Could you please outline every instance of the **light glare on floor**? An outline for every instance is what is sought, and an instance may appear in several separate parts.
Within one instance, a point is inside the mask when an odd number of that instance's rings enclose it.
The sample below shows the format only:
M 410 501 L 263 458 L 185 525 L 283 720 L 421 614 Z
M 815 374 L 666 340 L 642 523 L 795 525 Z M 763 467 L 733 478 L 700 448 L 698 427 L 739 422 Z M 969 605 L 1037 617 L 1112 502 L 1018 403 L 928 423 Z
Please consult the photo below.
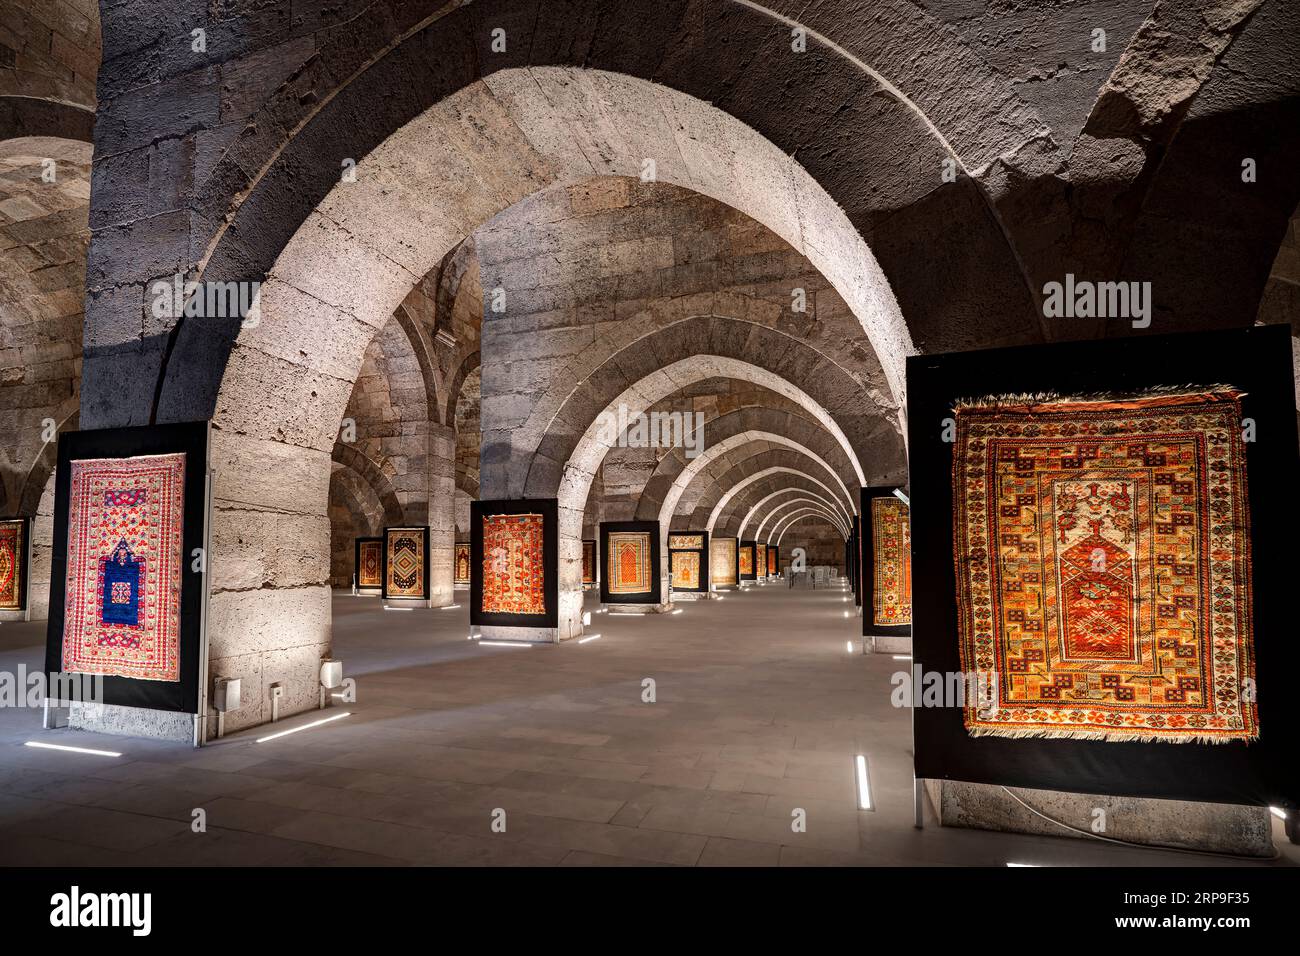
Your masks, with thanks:
M 846 652 L 852 653 L 854 648 L 853 647 L 853 643 L 850 641 L 846 641 Z
M 911 655 L 899 654 L 897 655 L 893 655 L 894 660 L 911 660 Z
M 601 634 L 597 633 L 597 634 L 586 636 L 579 639 L 578 643 L 583 644 L 600 638 Z
M 529 647 L 533 646 L 531 642 L 493 641 L 492 640 L 479 640 L 480 646 L 495 646 L 518 647 Z
M 855 759 L 859 809 L 868 810 L 873 810 L 866 755 L 858 754 Z
M 289 729 L 257 739 L 255 743 L 262 743 L 312 728 L 350 716 L 352 712 L 344 712 L 339 714 L 308 723 L 301 726 Z
M 1016 868 L 1029 867 L 1034 868 L 1038 867 L 1038 864 L 1015 862 L 1007 862 L 1006 867 Z
M 24 746 L 35 748 L 110 757 L 121 757 L 122 753 L 108 751 L 31 741 L 27 741 Z
M 462 606 L 458 604 L 452 604 L 445 606 L 439 609 L 448 610 L 453 609 L 457 609 Z
M 1269 809 L 1272 814 L 1276 817 L 1283 820 L 1287 820 L 1287 813 L 1281 808 L 1270 806 Z
M 383 610 L 388 611 L 412 611 L 415 609 L 408 607 L 396 607 L 384 605 Z

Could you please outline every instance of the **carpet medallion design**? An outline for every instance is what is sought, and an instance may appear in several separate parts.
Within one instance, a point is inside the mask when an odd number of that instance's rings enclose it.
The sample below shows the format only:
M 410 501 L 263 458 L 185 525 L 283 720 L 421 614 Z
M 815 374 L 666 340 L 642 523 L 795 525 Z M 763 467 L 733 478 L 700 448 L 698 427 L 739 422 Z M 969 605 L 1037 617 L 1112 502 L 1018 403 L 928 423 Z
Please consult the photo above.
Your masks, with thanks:
M 1204 743 L 1258 738 L 1251 613 L 1249 520 L 1239 392 L 1219 387 L 1200 391 L 1162 392 L 1121 400 L 989 400 L 958 406 L 953 480 L 960 644 L 963 669 L 984 675 L 992 691 L 964 712 L 968 733 L 979 734 Z
M 408 598 L 422 600 L 427 599 L 424 584 L 425 549 L 423 529 L 415 528 L 385 529 L 388 560 L 387 569 L 386 596 L 390 598 Z
M 179 680 L 181 586 L 186 455 L 180 453 L 117 459 L 90 459 L 71 462 L 62 669 L 67 672 L 173 682 Z
M 382 560 L 382 551 L 383 541 L 377 540 L 361 541 L 358 545 L 360 557 L 357 573 L 357 588 L 381 588 L 383 583 Z
M 482 610 L 487 613 L 525 614 L 536 615 L 546 614 L 543 516 L 539 514 L 512 514 L 483 516 L 483 577 Z
M 468 585 L 471 579 L 471 546 L 467 543 L 459 543 L 454 546 L 454 575 L 453 584 Z
M 22 583 L 20 579 L 21 564 L 27 544 L 23 537 L 24 522 L 18 521 L 0 521 L 0 610 L 21 610 L 23 603 Z
M 700 586 L 700 551 L 674 551 L 670 553 L 672 587 L 690 590 L 698 590 Z
M 736 540 L 728 538 L 715 538 L 710 541 L 710 574 L 712 583 L 721 586 L 733 586 L 738 584 Z
M 911 604 L 911 562 L 910 517 L 908 506 L 893 495 L 871 498 L 871 524 L 873 563 L 873 620 L 876 625 L 889 626 L 910 625 L 912 621 Z
M 609 551 L 607 572 L 609 594 L 642 594 L 650 592 L 653 586 L 651 579 L 651 535 L 647 532 L 610 532 L 607 541 Z

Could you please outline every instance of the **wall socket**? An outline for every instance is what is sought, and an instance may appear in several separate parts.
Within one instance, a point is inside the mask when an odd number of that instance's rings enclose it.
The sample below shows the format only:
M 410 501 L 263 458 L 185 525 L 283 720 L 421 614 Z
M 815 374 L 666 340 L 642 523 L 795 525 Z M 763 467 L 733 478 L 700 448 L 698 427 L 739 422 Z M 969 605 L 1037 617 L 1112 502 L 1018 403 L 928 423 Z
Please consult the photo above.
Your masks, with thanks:
M 278 699 L 282 698 L 284 691 L 282 684 L 278 683 L 275 683 L 270 686 L 270 692 L 272 699 Z

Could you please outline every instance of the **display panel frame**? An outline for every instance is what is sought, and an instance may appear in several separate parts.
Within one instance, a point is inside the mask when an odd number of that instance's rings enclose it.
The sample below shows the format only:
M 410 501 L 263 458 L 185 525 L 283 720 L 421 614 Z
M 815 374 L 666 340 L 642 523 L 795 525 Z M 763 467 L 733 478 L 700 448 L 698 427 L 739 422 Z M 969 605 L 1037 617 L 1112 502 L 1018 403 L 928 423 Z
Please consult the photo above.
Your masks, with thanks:
M 470 623 L 476 626 L 537 627 L 558 628 L 558 498 L 541 499 L 514 499 L 476 500 L 471 502 L 471 546 Z M 483 572 L 483 557 L 484 543 L 483 520 L 486 516 L 540 514 L 543 520 L 543 593 L 546 610 L 540 614 L 490 612 L 482 610 L 484 581 Z
M 0 517 L 0 525 L 11 525 L 18 528 L 18 540 L 19 546 L 16 550 L 14 570 L 17 600 L 15 606 L 0 606 L 0 613 L 13 613 L 22 614 L 28 610 L 30 597 L 29 592 L 30 585 L 29 578 L 31 550 L 31 518 L 24 516 Z
M 430 593 L 430 530 L 429 526 L 395 525 L 385 527 L 383 532 L 381 597 L 385 600 L 396 601 L 428 602 Z M 389 543 L 390 535 L 402 532 L 419 532 L 422 536 L 423 545 L 422 580 L 422 596 L 390 594 L 388 585 L 389 577 L 390 552 Z
M 611 533 L 645 533 L 649 534 L 651 587 L 648 591 L 635 593 L 612 593 L 609 588 L 610 582 L 607 567 L 600 575 L 600 601 L 605 604 L 658 604 L 663 601 L 661 571 L 662 559 L 660 551 L 660 523 L 656 521 L 631 521 L 601 522 L 599 528 L 599 554 L 602 560 L 607 560 L 610 553 L 609 537 Z
M 1284 686 L 1293 618 L 1287 600 L 1295 588 L 1286 575 L 1290 562 L 1276 560 L 1293 548 L 1299 530 L 1291 501 L 1299 476 L 1290 330 L 1285 325 L 1234 330 L 1052 344 L 908 358 L 907 369 L 913 568 L 913 666 L 923 672 L 960 672 L 954 543 L 953 455 L 952 408 L 956 401 L 991 394 L 1129 394 L 1159 387 L 1226 385 L 1240 388 L 1243 422 L 1252 422 L 1257 440 L 1245 443 L 1247 499 L 1249 503 L 1255 683 L 1260 729 L 1259 740 L 1212 743 L 969 736 L 960 707 L 918 707 L 913 710 L 915 772 L 918 777 L 1075 792 L 1258 805 L 1296 806 L 1300 796 L 1300 765 L 1292 758 L 1300 738 L 1300 713 Z
M 208 560 L 195 563 L 194 554 L 206 554 L 209 514 L 209 422 L 203 421 L 60 433 L 58 437 L 49 611 L 46 634 L 45 667 L 50 688 L 60 687 L 63 641 L 66 625 L 69 515 L 71 487 L 71 465 L 74 460 L 126 458 L 182 453 L 186 456 L 182 514 L 181 581 L 178 628 L 179 680 L 161 681 L 119 676 L 103 676 L 101 704 L 192 714 L 200 713 L 202 670 L 204 666 L 204 623 Z
M 738 540 L 737 553 L 737 576 L 739 582 L 756 581 L 758 577 L 757 553 L 756 542 L 752 540 Z M 741 554 L 747 551 L 750 558 L 750 573 L 745 573 L 741 566 Z
M 859 540 L 861 551 L 860 558 L 856 563 L 860 579 L 857 584 L 861 594 L 862 620 L 862 636 L 910 636 L 913 625 L 879 625 L 874 623 L 875 579 L 875 536 L 872 521 L 872 500 L 879 498 L 894 497 L 895 486 L 871 486 L 860 489 L 860 511 L 861 531 Z M 909 522 L 911 509 L 908 502 Z
M 699 587 L 694 588 L 671 587 L 674 592 L 693 593 L 707 593 L 710 588 L 710 567 L 709 563 L 710 547 L 710 537 L 707 531 L 688 531 L 670 531 L 668 535 L 669 575 L 671 580 L 672 556 L 679 552 L 695 552 L 699 553 L 700 571 Z M 702 543 L 702 548 L 678 548 L 672 547 L 672 542 L 676 536 L 700 536 Z
M 373 594 L 378 594 L 382 592 L 384 580 L 383 566 L 384 552 L 384 538 L 380 536 L 360 536 L 354 539 L 354 578 L 358 593 Z M 360 579 L 362 545 L 366 543 L 377 543 L 380 551 L 380 586 L 362 585 Z

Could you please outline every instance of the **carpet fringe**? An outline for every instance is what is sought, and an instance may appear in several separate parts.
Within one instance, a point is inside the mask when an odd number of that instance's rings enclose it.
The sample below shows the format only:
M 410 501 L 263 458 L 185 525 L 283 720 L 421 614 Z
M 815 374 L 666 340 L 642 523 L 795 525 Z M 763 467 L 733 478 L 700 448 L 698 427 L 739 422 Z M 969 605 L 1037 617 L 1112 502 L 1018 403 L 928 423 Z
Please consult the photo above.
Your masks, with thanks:
M 1075 393 L 1039 392 L 1009 392 L 954 400 L 952 408 L 954 414 L 966 411 L 998 409 L 1032 411 L 1041 406 L 1055 406 L 1079 403 L 1119 405 L 1157 400 L 1190 399 L 1235 401 L 1248 394 L 1233 386 L 1224 384 L 1199 385 L 1157 386 L 1130 392 L 1112 392 L 1106 391 Z
M 1248 743 L 1259 739 L 1258 732 L 1246 738 L 1221 735 L 1190 734 L 1177 739 L 1171 739 L 1159 733 L 1139 734 L 1104 731 L 1046 729 L 1017 730 L 967 727 L 968 735 L 975 737 L 987 736 L 1018 739 L 1037 738 L 1078 739 L 1114 742 L 1163 743 L 1180 744 L 1186 743 L 1207 744 L 1226 744 L 1241 741 Z

